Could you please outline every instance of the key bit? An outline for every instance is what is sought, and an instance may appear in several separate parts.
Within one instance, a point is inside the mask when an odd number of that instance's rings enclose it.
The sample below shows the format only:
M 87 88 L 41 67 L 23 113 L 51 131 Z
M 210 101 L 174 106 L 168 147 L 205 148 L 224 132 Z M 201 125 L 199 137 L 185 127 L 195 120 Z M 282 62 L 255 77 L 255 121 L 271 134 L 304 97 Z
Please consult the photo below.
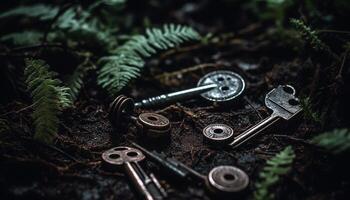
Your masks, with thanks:
M 170 131 L 171 127 L 170 122 L 167 118 L 159 114 L 153 113 L 142 113 L 136 117 L 133 115 L 134 111 L 134 102 L 132 98 L 127 97 L 123 95 L 119 95 L 110 105 L 109 109 L 109 113 L 110 119 L 112 123 L 117 130 L 121 130 L 121 127 L 125 127 L 132 121 L 134 122 L 138 130 L 139 135 L 144 136 L 151 138 L 157 139 L 164 138 L 169 138 Z
M 125 146 L 121 146 L 110 149 L 106 151 L 102 154 L 103 163 L 105 167 L 110 170 L 114 168 L 118 170 L 123 169 L 130 179 L 136 189 L 139 193 L 141 197 L 147 200 L 162 200 L 167 197 L 167 193 L 153 174 L 148 175 L 138 163 L 142 161 L 146 158 L 141 151 L 137 149 Z
M 192 98 L 197 95 L 200 95 L 204 98 L 210 101 L 217 102 L 223 102 L 228 101 L 234 99 L 240 95 L 244 91 L 245 87 L 245 81 L 241 76 L 236 73 L 229 71 L 223 70 L 219 70 L 207 74 L 199 80 L 196 87 L 184 90 L 166 94 L 161 95 L 145 99 L 139 102 L 135 103 L 135 107 L 141 107 L 143 108 L 148 107 L 159 106 L 163 105 L 177 102 L 181 100 Z
M 279 85 L 278 87 L 272 90 L 266 94 L 265 99 L 265 106 L 272 110 L 272 114 L 267 118 L 263 120 L 237 136 L 233 138 L 235 139 L 229 144 L 234 148 L 239 146 L 277 122 L 281 120 L 289 120 L 301 112 L 302 109 L 299 103 L 299 99 L 295 97 L 295 90 L 292 86 L 288 85 Z

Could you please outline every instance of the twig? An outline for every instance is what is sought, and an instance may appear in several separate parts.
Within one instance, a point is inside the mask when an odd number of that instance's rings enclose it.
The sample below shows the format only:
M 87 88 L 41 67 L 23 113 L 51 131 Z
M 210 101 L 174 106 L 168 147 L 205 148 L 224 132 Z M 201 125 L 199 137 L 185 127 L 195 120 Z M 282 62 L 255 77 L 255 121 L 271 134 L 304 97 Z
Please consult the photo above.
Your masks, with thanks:
M 209 67 L 217 67 L 221 65 L 220 63 L 205 63 L 201 64 L 193 66 L 187 68 L 172 72 L 168 73 L 164 73 L 156 76 L 156 79 L 161 80 L 168 79 L 168 78 L 176 76 L 181 75 L 192 72 L 203 69 Z
M 36 103 L 32 104 L 21 109 L 16 111 L 11 111 L 0 115 L 1 117 L 4 116 L 14 113 L 17 114 L 28 109 L 32 108 L 35 104 Z
M 311 143 L 310 143 L 305 140 L 299 138 L 291 137 L 293 136 L 283 135 L 276 134 L 272 136 L 282 138 L 284 138 L 298 142 L 308 145 L 311 145 Z
M 319 33 L 325 32 L 328 33 L 326 32 L 330 33 L 334 33 L 345 34 L 350 34 L 350 31 L 343 31 L 335 30 L 325 29 L 321 29 L 319 30 L 315 30 Z
M 17 47 L 10 50 L 10 52 L 23 51 L 23 50 L 34 49 L 41 48 L 52 47 L 65 48 L 67 47 L 60 43 L 43 43 L 39 44 L 36 44 L 27 46 Z

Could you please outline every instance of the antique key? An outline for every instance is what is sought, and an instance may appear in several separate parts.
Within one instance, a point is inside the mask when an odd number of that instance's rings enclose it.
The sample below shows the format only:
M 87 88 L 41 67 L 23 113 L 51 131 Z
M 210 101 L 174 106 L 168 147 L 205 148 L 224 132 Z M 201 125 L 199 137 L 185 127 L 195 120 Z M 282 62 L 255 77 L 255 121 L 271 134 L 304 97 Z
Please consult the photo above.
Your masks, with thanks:
M 295 97 L 295 90 L 292 86 L 288 85 L 279 85 L 278 87 L 272 90 L 266 94 L 265 99 L 265 103 L 266 107 L 267 107 L 273 111 L 271 115 L 254 126 L 245 131 L 234 138 L 232 142 L 229 145 L 235 148 L 239 146 L 250 139 L 266 129 L 270 126 L 278 121 L 283 120 L 289 120 L 298 114 L 302 109 L 299 103 L 299 99 Z
M 237 97 L 242 93 L 245 88 L 245 82 L 243 78 L 239 75 L 231 71 L 222 70 L 218 70 L 207 74 L 198 81 L 197 87 L 184 90 L 176 92 L 165 94 L 158 96 L 145 99 L 140 102 L 135 102 L 135 107 L 150 107 L 158 105 L 163 105 L 194 97 L 195 96 L 200 94 L 204 98 L 210 101 L 218 102 L 222 102 L 231 100 Z
M 148 175 L 142 168 L 139 163 L 146 158 L 141 151 L 137 149 L 129 147 L 119 146 L 121 147 L 116 147 L 108 150 L 103 153 L 102 156 L 104 167 L 110 170 L 117 169 L 123 169 L 129 177 L 131 181 L 134 185 L 136 189 L 143 198 L 147 200 L 161 200 L 167 197 L 167 193 L 153 174 Z
M 132 115 L 134 108 L 134 102 L 132 98 L 129 98 L 123 95 L 119 95 L 110 105 L 109 110 L 110 119 L 113 125 L 119 129 L 123 123 L 127 124 L 129 120 L 134 121 L 138 129 L 139 135 L 144 135 L 151 138 L 160 138 L 169 137 L 170 128 L 170 123 L 168 119 L 162 115 L 154 113 L 142 113 L 136 117 Z
M 180 162 L 174 159 L 165 156 L 154 151 L 152 153 L 139 145 L 135 143 L 131 144 L 142 151 L 152 161 L 158 164 L 163 168 L 169 171 L 173 175 L 181 179 L 181 180 L 204 183 L 209 191 L 218 195 L 234 194 L 238 194 L 245 190 L 249 183 L 249 178 L 247 174 L 243 171 L 238 168 L 231 166 L 219 166 L 215 167 L 211 170 L 207 176 L 201 174 Z

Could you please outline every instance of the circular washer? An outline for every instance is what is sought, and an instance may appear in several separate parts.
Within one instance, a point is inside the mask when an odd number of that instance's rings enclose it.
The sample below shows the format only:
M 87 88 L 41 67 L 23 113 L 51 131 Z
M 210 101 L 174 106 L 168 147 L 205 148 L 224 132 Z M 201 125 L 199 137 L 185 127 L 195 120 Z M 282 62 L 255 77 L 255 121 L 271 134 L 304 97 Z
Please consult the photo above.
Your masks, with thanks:
M 152 129 L 161 130 L 168 129 L 170 125 L 169 119 L 165 117 L 165 116 L 154 113 L 141 113 L 138 117 L 138 119 L 139 123 L 143 125 L 145 129 Z
M 222 143 L 230 141 L 230 140 L 232 137 L 234 132 L 232 128 L 229 126 L 225 124 L 210 124 L 204 128 L 202 133 L 209 142 L 218 143 Z
M 110 149 L 106 151 L 102 154 L 102 158 L 105 163 L 109 165 L 114 165 L 118 166 L 122 165 L 127 162 L 138 162 L 144 160 L 145 158 L 144 154 L 139 150 L 137 149 L 125 146 L 118 146 L 120 147 L 115 147 Z
M 225 193 L 235 193 L 243 191 L 248 186 L 249 182 L 249 178 L 247 174 L 243 171 L 240 169 L 233 166 L 220 166 L 213 168 L 209 173 L 208 178 L 208 182 L 209 186 L 214 192 Z
M 243 78 L 239 75 L 238 74 L 231 71 L 223 70 L 219 70 L 207 74 L 198 81 L 197 86 L 199 86 L 216 83 L 219 86 L 207 92 L 201 94 L 202 97 L 208 100 L 216 102 L 222 102 L 231 100 L 237 97 L 244 91 L 245 87 L 245 82 Z

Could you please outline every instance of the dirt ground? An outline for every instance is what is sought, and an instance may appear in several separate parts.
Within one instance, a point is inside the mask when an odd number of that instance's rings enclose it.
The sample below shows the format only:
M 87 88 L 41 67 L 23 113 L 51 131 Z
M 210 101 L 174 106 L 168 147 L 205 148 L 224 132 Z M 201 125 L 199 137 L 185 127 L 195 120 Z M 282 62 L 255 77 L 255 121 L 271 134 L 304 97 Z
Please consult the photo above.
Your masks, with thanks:
M 308 140 L 318 133 L 340 126 L 346 126 L 348 119 L 345 113 L 350 109 L 346 102 L 349 98 L 349 77 L 343 78 L 342 99 L 334 100 L 328 119 L 324 126 L 306 119 L 302 116 L 292 122 L 284 121 L 253 139 L 238 149 L 211 146 L 203 141 L 202 130 L 206 125 L 213 123 L 224 123 L 232 127 L 237 135 L 272 113 L 264 105 L 265 94 L 279 84 L 289 84 L 294 86 L 299 97 L 306 96 L 325 79 L 322 74 L 318 77 L 319 81 L 315 83 L 316 71 L 324 66 L 322 57 L 312 57 L 312 50 L 295 51 L 289 46 L 275 38 L 272 33 L 273 29 L 269 23 L 261 23 L 250 18 L 237 8 L 235 13 L 230 15 L 232 8 L 225 8 L 222 4 L 202 3 L 179 1 L 179 4 L 167 2 L 161 7 L 149 7 L 142 9 L 143 5 L 131 4 L 127 9 L 138 14 L 137 19 L 147 15 L 154 23 L 172 22 L 189 24 L 202 33 L 230 33 L 220 37 L 220 42 L 193 43 L 162 53 L 147 61 L 142 77 L 135 81 L 121 92 L 138 100 L 151 96 L 193 87 L 202 76 L 211 71 L 224 69 L 239 73 L 246 81 L 247 87 L 242 95 L 229 104 L 214 104 L 198 97 L 171 105 L 149 109 L 137 109 L 135 115 L 144 112 L 153 111 L 168 117 L 171 122 L 171 141 L 163 145 L 156 142 L 150 142 L 137 135 L 135 125 L 131 122 L 125 131 L 113 129 L 108 117 L 108 104 L 112 101 L 95 83 L 96 78 L 93 73 L 87 78 L 85 86 L 74 108 L 67 110 L 62 114 L 58 137 L 53 145 L 45 145 L 32 139 L 33 129 L 31 125 L 31 109 L 25 109 L 29 104 L 15 100 L 0 107 L 0 113 L 6 113 L 6 118 L 12 122 L 12 133 L 0 135 L 0 193 L 1 199 L 82 199 L 86 200 L 99 199 L 136 199 L 135 193 L 124 174 L 105 171 L 101 165 L 101 153 L 114 146 L 129 146 L 131 141 L 137 142 L 150 150 L 155 149 L 175 158 L 201 173 L 206 174 L 214 167 L 220 165 L 231 165 L 239 167 L 249 175 L 250 183 L 246 194 L 240 199 L 251 199 L 258 176 L 266 161 L 288 145 L 292 146 L 296 154 L 292 169 L 273 190 L 277 199 L 347 199 L 349 195 L 349 178 L 347 157 L 333 157 L 311 145 Z M 146 162 L 144 167 L 148 172 L 153 171 L 167 190 L 171 199 L 215 199 L 200 185 L 189 185 L 176 182 L 159 171 L 156 165 Z M 322 101 L 327 102 L 328 94 L 324 94 Z

